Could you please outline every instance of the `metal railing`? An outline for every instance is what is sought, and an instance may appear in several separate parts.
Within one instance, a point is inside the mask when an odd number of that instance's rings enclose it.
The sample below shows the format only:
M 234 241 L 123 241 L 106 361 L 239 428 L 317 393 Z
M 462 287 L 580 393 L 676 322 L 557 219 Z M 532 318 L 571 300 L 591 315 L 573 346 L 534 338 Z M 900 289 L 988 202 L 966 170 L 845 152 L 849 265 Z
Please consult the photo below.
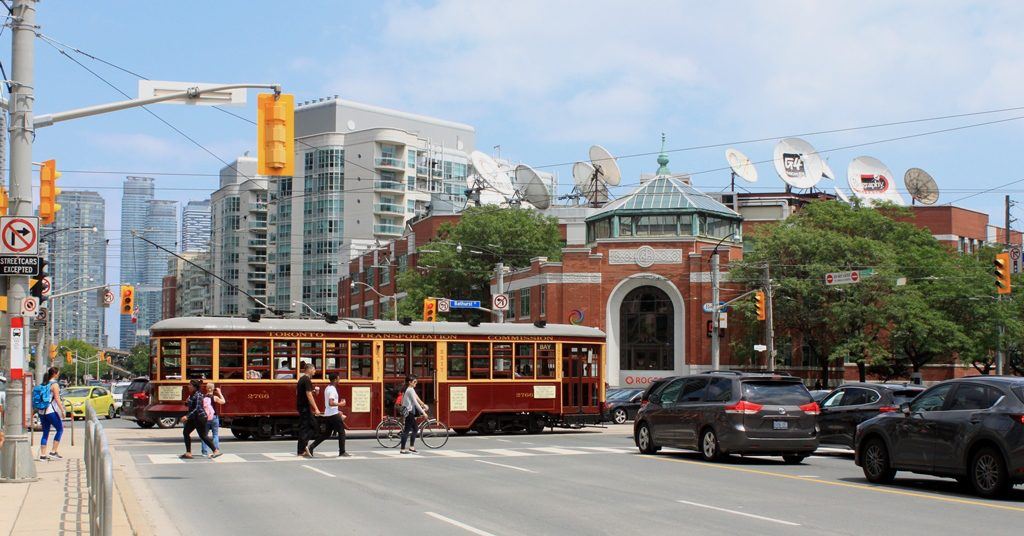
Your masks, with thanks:
M 91 404 L 86 405 L 84 456 L 87 474 L 88 492 L 89 524 L 90 534 L 108 536 L 112 534 L 113 475 L 112 466 L 112 459 L 107 438 L 103 429 Z

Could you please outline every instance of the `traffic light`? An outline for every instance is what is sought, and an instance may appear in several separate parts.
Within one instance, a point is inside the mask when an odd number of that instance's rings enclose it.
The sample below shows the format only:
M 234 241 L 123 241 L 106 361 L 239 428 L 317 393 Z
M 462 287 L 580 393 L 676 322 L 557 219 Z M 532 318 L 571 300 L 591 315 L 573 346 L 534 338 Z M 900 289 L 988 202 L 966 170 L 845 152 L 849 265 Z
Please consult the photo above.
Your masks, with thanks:
M 50 292 L 49 286 L 51 283 L 47 269 L 49 262 L 43 257 L 39 257 L 39 266 L 40 268 L 39 275 L 34 278 L 30 278 L 30 294 L 38 299 L 40 305 L 48 300 Z
M 66 364 L 70 364 L 69 365 L 73 363 L 73 356 L 72 352 L 69 350 L 65 352 L 65 354 Z
M 762 291 L 757 291 L 755 294 L 755 301 L 757 316 L 757 320 L 762 321 L 766 320 L 766 294 Z
M 258 99 L 257 139 L 258 147 L 258 174 L 269 176 L 290 176 L 294 174 L 294 94 L 259 94 Z
M 1003 252 L 996 255 L 993 263 L 994 267 L 993 272 L 995 279 L 997 294 L 1002 295 L 1011 293 L 1011 286 L 1010 263 L 1009 253 Z
M 131 285 L 121 285 L 120 304 L 120 313 L 123 315 L 133 315 L 135 306 L 134 301 L 134 287 Z
M 39 214 L 42 224 L 54 224 L 56 213 L 62 208 L 56 201 L 57 196 L 60 194 L 61 190 L 56 187 L 56 181 L 62 174 L 56 170 L 56 161 L 52 159 L 44 162 L 40 172 L 40 193 Z
M 9 196 L 8 192 L 6 188 L 0 185 L 0 216 L 5 216 L 8 214 L 9 204 Z
M 58 348 L 56 345 L 51 344 L 49 348 L 49 356 L 51 363 L 56 359 Z
M 436 322 L 437 310 L 437 298 L 424 298 L 423 315 L 423 320 L 430 322 Z
M 108 364 L 112 363 L 111 362 L 111 355 L 107 353 L 104 352 L 102 355 L 103 357 L 103 361 Z

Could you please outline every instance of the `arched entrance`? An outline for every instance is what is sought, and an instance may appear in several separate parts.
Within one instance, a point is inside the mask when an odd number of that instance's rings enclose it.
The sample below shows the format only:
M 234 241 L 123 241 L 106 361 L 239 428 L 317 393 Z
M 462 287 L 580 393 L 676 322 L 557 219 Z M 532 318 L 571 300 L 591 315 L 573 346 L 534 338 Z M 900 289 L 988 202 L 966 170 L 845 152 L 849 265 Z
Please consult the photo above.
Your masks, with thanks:
M 609 297 L 606 308 L 607 345 L 606 349 L 607 379 L 611 385 L 644 387 L 654 378 L 687 373 L 685 356 L 684 301 L 680 292 L 672 282 L 661 276 L 649 273 L 629 277 L 619 282 Z

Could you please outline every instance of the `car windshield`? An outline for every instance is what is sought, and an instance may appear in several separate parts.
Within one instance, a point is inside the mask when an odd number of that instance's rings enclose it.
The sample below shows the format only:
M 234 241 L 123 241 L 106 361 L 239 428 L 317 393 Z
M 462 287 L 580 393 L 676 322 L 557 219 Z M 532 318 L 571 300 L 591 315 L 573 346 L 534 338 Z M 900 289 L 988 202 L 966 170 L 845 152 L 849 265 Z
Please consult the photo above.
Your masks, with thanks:
M 120 385 L 118 386 L 114 386 L 112 390 L 114 394 L 122 394 L 127 390 L 128 386 L 129 385 Z
M 743 383 L 743 398 L 748 401 L 761 404 L 803 405 L 812 401 L 812 397 L 802 383 L 796 382 L 762 381 L 748 381 Z
M 919 394 L 924 390 L 902 390 L 893 392 L 894 402 L 897 406 L 907 403 L 913 400 Z
M 89 396 L 89 389 L 85 388 L 71 388 L 63 391 L 61 395 L 63 397 L 68 397 L 81 398 Z
M 608 401 L 615 401 L 628 400 L 640 391 L 628 389 L 623 390 L 619 390 L 609 391 L 607 398 Z

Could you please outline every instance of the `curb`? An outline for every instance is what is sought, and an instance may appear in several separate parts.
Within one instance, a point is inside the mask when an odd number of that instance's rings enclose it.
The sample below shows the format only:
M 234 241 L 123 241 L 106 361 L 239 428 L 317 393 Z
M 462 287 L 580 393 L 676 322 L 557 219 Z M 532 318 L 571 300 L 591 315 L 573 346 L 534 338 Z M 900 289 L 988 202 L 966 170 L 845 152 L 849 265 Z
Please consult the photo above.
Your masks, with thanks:
M 114 479 L 116 488 L 129 525 L 133 534 L 139 536 L 180 536 L 180 533 L 165 511 L 161 508 L 157 499 L 136 470 L 134 462 L 130 454 L 118 451 L 112 446 L 111 450 L 114 458 Z

